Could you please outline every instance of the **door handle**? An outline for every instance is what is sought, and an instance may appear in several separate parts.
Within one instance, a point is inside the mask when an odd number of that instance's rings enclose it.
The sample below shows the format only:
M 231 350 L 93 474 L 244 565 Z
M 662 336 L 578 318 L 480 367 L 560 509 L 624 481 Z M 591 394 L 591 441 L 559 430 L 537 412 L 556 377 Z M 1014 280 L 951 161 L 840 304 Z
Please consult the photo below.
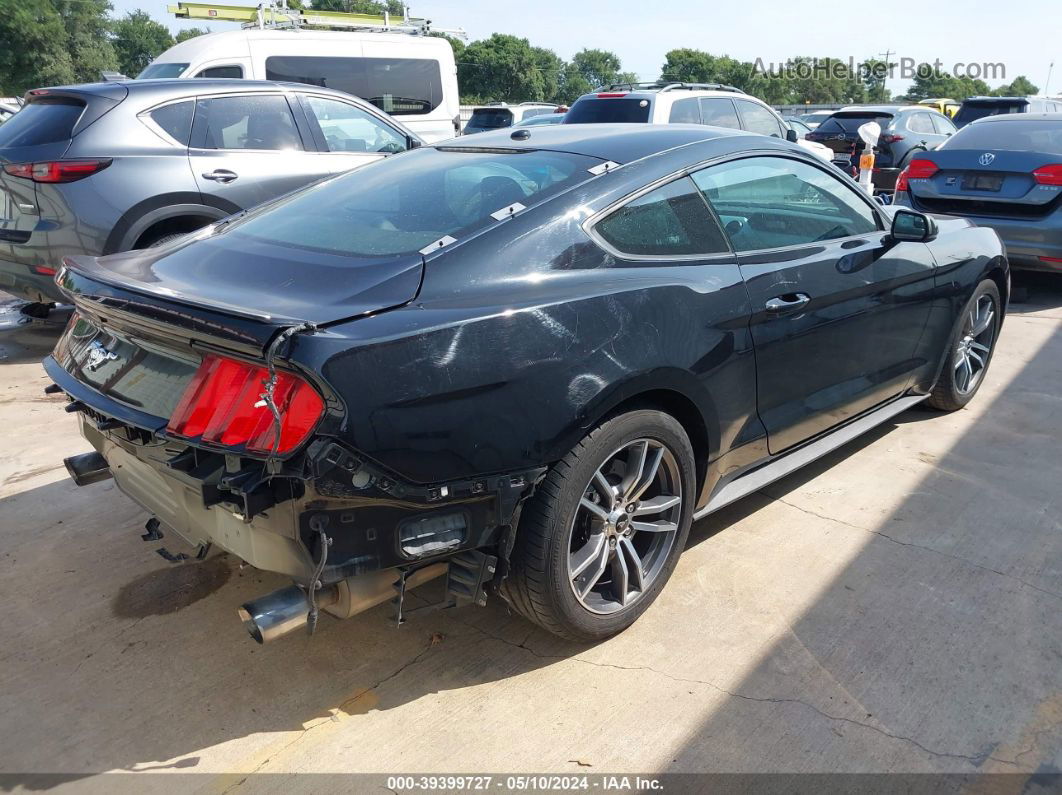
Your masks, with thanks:
M 765 308 L 769 314 L 783 314 L 799 310 L 809 303 L 811 299 L 807 294 L 801 293 L 792 293 L 776 297 L 766 301 Z
M 226 184 L 235 180 L 239 177 L 236 173 L 229 170 L 221 169 L 217 169 L 212 172 L 203 172 L 202 178 Z

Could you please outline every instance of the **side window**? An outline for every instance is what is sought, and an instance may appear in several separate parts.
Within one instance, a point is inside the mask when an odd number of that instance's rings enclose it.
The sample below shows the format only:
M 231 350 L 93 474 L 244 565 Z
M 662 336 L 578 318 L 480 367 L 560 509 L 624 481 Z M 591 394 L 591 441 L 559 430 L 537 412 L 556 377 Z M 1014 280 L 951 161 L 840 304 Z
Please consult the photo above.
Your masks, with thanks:
M 616 250 L 625 254 L 662 257 L 703 254 L 724 253 L 730 251 L 724 235 L 694 185 L 687 176 L 662 186 L 631 201 L 599 221 L 594 228 L 597 234 Z
M 197 103 L 195 118 L 195 143 L 207 149 L 252 150 L 302 150 L 303 146 L 286 98 L 280 95 L 247 95 L 201 99 Z
M 931 114 L 931 118 L 937 133 L 942 135 L 953 134 L 958 130 L 953 123 L 946 117 L 942 115 Z
M 697 98 L 686 98 L 678 101 L 674 103 L 671 109 L 669 117 L 669 122 L 674 123 L 692 123 L 697 124 L 701 123 L 701 117 Z
M 193 100 L 188 100 L 168 105 L 154 110 L 148 113 L 157 126 L 172 138 L 186 146 L 189 144 L 193 111 Z
M 935 128 L 931 116 L 926 113 L 914 113 L 907 123 L 907 129 L 912 132 L 932 134 L 935 134 Z
M 777 119 L 771 111 L 761 105 L 745 100 L 735 100 L 742 120 L 742 127 L 749 132 L 778 137 L 784 137 Z
M 355 105 L 328 98 L 304 95 L 303 99 L 311 117 L 318 125 L 329 152 L 362 153 L 393 153 L 403 151 L 407 148 L 407 138 L 396 130 Z
M 699 100 L 700 104 L 701 118 L 703 124 L 720 127 L 736 129 L 740 129 L 741 125 L 733 103 L 729 98 L 710 98 L 706 97 Z
M 237 65 L 229 65 L 227 66 L 218 66 L 205 68 L 195 75 L 196 78 L 228 78 L 243 79 L 243 70 L 241 66 Z
M 762 156 L 731 161 L 696 172 L 692 177 L 720 218 L 736 251 L 750 251 L 813 243 L 874 232 L 879 228 L 877 218 L 871 206 L 837 176 L 811 165 L 789 158 Z

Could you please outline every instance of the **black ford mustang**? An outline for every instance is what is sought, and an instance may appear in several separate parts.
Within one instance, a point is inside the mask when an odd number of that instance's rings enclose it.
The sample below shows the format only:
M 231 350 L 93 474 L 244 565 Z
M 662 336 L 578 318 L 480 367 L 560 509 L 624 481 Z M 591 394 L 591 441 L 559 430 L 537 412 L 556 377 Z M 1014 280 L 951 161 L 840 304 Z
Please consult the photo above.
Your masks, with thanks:
M 481 603 L 497 592 L 524 616 L 565 637 L 601 638 L 629 626 L 664 588 L 694 520 L 765 485 L 921 401 L 944 410 L 962 407 L 975 395 L 989 364 L 1007 302 L 1010 272 L 998 237 L 988 229 L 875 204 L 832 168 L 785 141 L 698 126 L 570 125 L 491 133 L 415 150 L 313 186 L 159 249 L 67 261 L 57 280 L 78 309 L 46 368 L 96 451 L 66 462 L 79 484 L 113 475 L 122 490 L 154 514 L 144 538 L 180 536 L 204 554 L 213 543 L 257 567 L 290 575 L 296 584 L 243 606 L 239 612 L 260 642 L 317 621 L 319 609 L 345 617 L 390 598 L 435 575 L 446 575 L 444 604 Z

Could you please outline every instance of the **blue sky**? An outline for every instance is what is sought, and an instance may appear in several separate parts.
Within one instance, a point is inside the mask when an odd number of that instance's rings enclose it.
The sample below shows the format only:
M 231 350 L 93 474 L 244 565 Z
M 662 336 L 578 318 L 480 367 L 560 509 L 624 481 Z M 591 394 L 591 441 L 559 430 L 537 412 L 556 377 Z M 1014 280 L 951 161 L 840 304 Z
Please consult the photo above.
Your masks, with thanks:
M 949 72 L 956 63 L 1003 63 L 1007 79 L 986 79 L 994 86 L 1024 74 L 1043 90 L 1051 61 L 1057 63 L 1050 82 L 1052 95 L 1062 92 L 1062 0 L 933 0 L 865 3 L 870 22 L 858 24 L 860 3 L 801 0 L 745 0 L 724 4 L 699 0 L 673 0 L 665 4 L 627 0 L 522 0 L 415 0 L 410 3 L 413 15 L 431 18 L 437 27 L 463 27 L 474 40 L 498 31 L 522 36 L 567 58 L 584 47 L 609 49 L 620 55 L 625 69 L 638 73 L 644 79 L 656 79 L 668 49 L 687 46 L 750 61 L 781 62 L 794 55 L 825 55 L 862 60 L 890 50 L 897 57 L 930 62 L 938 59 Z M 112 0 L 118 12 L 142 8 L 175 30 L 189 25 L 167 14 L 165 0 L 147 3 L 130 0 Z M 889 86 L 895 91 L 905 90 L 908 80 L 894 79 Z M 233 25 L 213 24 L 219 30 Z

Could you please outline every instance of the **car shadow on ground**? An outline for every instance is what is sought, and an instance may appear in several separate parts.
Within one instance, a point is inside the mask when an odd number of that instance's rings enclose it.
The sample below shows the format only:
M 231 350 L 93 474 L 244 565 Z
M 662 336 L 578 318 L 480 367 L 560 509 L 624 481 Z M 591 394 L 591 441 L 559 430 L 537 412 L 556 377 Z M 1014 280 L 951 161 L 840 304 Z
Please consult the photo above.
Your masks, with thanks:
M 748 511 L 764 510 L 781 522 L 808 521 L 824 534 L 815 550 L 793 543 L 793 570 L 781 579 L 800 580 L 796 569 L 828 554 L 821 540 L 845 538 L 841 562 L 745 672 L 721 684 L 705 671 L 705 691 L 727 695 L 673 753 L 665 771 L 919 772 L 1012 774 L 994 783 L 1013 791 L 1053 791 L 1062 776 L 1062 540 L 1058 496 L 1058 403 L 1062 341 L 1056 327 L 1042 334 L 1025 323 L 1022 333 L 1039 333 L 1043 343 L 1026 362 L 1012 364 L 1006 381 L 990 402 L 971 406 L 981 417 L 939 447 L 932 438 L 904 434 L 917 470 L 881 470 L 880 481 L 903 484 L 890 511 L 877 515 L 866 489 L 852 489 L 847 502 L 818 498 L 815 487 L 794 493 L 859 449 L 847 446 L 716 518 L 731 525 Z M 1062 278 L 1018 275 L 1029 294 L 1012 312 L 1031 315 L 1062 306 Z M 879 783 L 894 788 L 989 789 L 986 782 L 892 777 Z M 916 409 L 898 417 L 895 424 L 926 423 L 926 430 L 957 422 L 956 415 Z M 887 425 L 874 432 L 888 446 L 891 431 Z M 764 611 L 782 611 L 766 594 Z M 851 780 L 857 790 L 875 782 Z M 873 469 L 860 484 L 874 485 Z M 844 786 L 836 777 L 823 785 Z

